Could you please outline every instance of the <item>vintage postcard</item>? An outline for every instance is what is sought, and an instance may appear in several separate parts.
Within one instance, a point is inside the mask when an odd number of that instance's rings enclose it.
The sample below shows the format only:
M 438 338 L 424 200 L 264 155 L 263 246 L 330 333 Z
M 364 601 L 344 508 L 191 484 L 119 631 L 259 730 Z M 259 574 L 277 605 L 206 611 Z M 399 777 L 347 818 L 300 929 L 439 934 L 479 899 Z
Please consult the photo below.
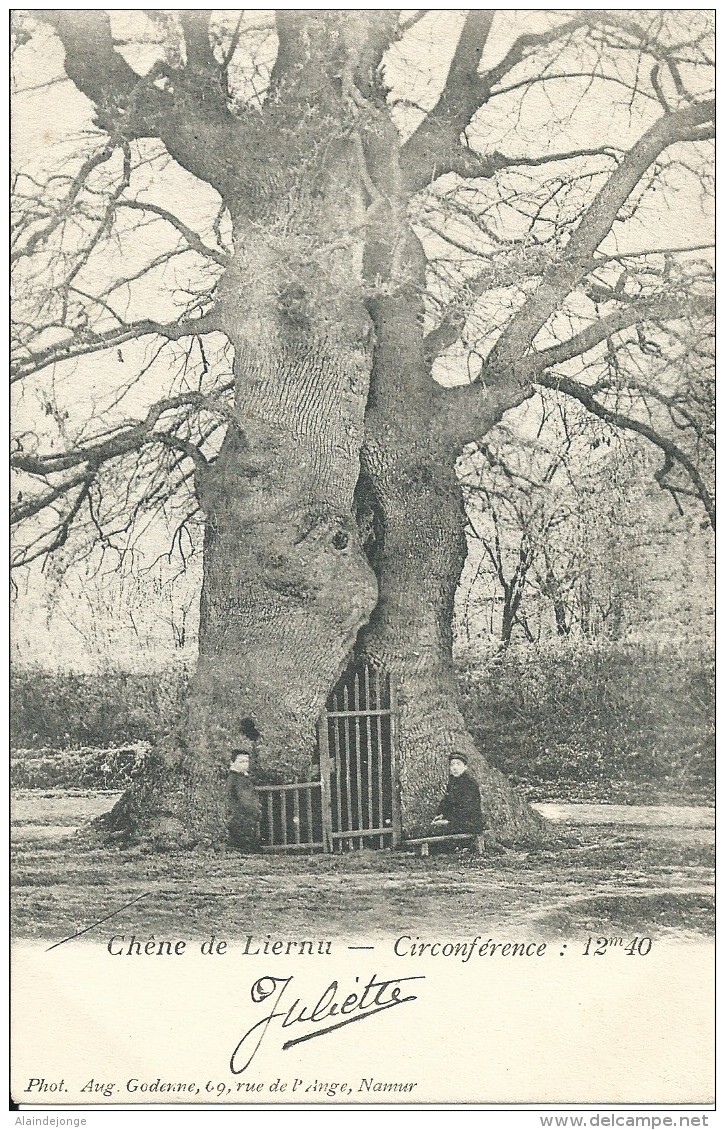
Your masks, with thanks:
M 589 1125 L 605 1126 L 609 1107 L 680 1108 L 695 1126 L 714 1102 L 713 1035 L 714 623 L 714 13 L 710 10 L 108 10 L 23 9 L 12 12 L 12 1100 L 17 1109 L 306 1105 L 589 1107 Z

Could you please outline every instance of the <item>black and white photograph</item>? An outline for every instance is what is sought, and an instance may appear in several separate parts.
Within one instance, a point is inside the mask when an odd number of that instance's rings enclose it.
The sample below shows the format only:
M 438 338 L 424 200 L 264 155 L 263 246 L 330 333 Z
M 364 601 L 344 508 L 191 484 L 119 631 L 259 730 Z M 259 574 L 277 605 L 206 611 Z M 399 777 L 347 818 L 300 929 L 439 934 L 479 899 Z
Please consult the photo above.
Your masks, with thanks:
M 715 499 L 714 9 L 237 10 L 53 8 L 10 12 L 11 187 L 10 622 L 11 1105 L 13 1109 L 437 1106 L 518 1111 L 562 1108 L 683 1110 L 693 1126 L 714 1104 Z

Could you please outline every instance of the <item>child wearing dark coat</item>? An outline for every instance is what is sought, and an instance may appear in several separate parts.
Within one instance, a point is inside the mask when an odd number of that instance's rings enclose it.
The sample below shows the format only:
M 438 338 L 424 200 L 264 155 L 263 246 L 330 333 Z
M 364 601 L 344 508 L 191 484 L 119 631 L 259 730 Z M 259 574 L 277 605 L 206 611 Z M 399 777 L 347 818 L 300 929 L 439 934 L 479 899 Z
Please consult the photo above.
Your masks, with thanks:
M 226 786 L 227 825 L 230 843 L 239 850 L 247 852 L 258 851 L 260 846 L 260 809 L 258 797 L 250 773 L 250 754 L 242 749 L 232 750 Z
M 468 769 L 467 759 L 464 754 L 454 753 L 449 756 L 450 774 L 445 794 L 442 799 L 437 813 L 432 822 L 432 827 L 443 835 L 468 833 L 478 835 L 484 830 L 479 784 Z

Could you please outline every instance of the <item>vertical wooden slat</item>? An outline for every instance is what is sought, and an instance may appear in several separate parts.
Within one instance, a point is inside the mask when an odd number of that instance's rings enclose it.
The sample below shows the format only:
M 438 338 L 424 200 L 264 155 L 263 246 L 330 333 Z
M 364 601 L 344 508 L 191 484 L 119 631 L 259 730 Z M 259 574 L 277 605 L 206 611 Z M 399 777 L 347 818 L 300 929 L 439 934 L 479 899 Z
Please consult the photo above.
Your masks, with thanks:
M 282 844 L 286 845 L 288 841 L 287 830 L 287 794 L 286 790 L 281 790 L 280 794 L 281 804 L 281 828 Z
M 341 761 L 344 752 L 345 762 L 345 792 L 347 821 L 344 830 L 349 831 L 352 827 L 352 794 L 350 752 L 350 734 L 351 724 L 349 714 L 350 707 L 349 702 L 350 697 L 348 684 L 346 680 L 343 689 L 343 709 L 347 714 L 341 721 L 341 731 L 342 737 L 340 753 Z M 352 841 L 348 840 L 348 848 L 352 847 Z
M 397 847 L 400 843 L 402 838 L 402 824 L 400 806 L 400 799 L 398 787 L 398 713 L 396 689 L 392 675 L 387 675 L 389 687 L 391 754 L 390 762 L 391 768 L 393 829 L 393 846 Z
M 353 689 L 353 708 L 356 713 L 354 721 L 355 733 L 355 766 L 356 794 L 357 828 L 360 830 L 364 829 L 363 802 L 360 757 L 360 749 L 361 745 L 360 738 L 361 731 L 360 724 L 360 691 L 359 672 L 355 671 Z
M 274 846 L 276 842 L 274 832 L 273 796 L 271 790 L 266 793 L 267 811 L 269 842 L 270 846 Z
M 365 720 L 365 728 L 367 755 L 367 827 L 372 828 L 378 826 L 375 821 L 373 799 L 373 769 L 372 760 L 373 754 L 372 731 L 370 711 L 370 670 L 367 663 L 364 668 L 364 702 L 366 711 Z M 382 847 L 382 842 L 378 845 Z
M 374 673 L 376 688 L 376 700 L 378 704 L 378 712 L 376 716 L 377 751 L 378 804 L 379 813 L 378 817 L 379 821 L 378 826 L 383 827 L 385 818 L 384 801 L 383 767 L 384 755 L 382 723 L 382 716 L 380 712 L 380 705 L 382 701 L 379 670 L 375 669 Z M 381 836 L 381 848 L 385 842 Z
M 307 835 L 307 842 L 312 843 L 314 842 L 314 827 L 313 820 L 312 797 L 312 788 L 308 787 L 305 793 L 306 799 Z
M 293 792 L 293 818 L 294 840 L 295 844 L 300 845 L 300 814 L 299 793 L 299 789 L 295 788 Z
M 340 723 L 336 718 L 333 728 L 333 754 L 336 777 L 336 798 L 337 832 L 343 832 L 342 799 L 343 786 L 342 761 L 340 750 Z M 340 848 L 342 851 L 342 841 L 339 840 Z
M 329 723 L 327 714 L 324 710 L 318 724 L 318 738 L 320 757 L 322 825 L 323 849 L 327 852 L 331 852 L 333 848 L 332 833 L 332 818 L 329 743 Z
M 331 791 L 331 829 L 335 832 L 339 831 L 340 813 L 340 793 L 339 768 L 337 754 L 337 720 L 331 720 L 329 730 L 330 748 L 331 790 L 334 784 L 334 798 Z M 331 850 L 337 850 L 337 841 L 331 840 Z

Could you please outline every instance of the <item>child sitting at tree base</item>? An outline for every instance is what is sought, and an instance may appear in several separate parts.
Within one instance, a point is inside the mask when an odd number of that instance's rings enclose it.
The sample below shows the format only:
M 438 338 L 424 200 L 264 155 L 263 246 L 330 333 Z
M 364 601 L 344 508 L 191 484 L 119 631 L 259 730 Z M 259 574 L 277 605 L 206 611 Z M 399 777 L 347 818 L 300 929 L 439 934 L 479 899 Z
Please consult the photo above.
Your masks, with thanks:
M 478 783 L 468 769 L 468 762 L 465 755 L 457 752 L 449 755 L 449 764 L 450 774 L 446 790 L 431 825 L 432 830 L 441 835 L 470 834 L 477 836 L 484 830 L 484 822 L 481 809 L 481 797 Z

